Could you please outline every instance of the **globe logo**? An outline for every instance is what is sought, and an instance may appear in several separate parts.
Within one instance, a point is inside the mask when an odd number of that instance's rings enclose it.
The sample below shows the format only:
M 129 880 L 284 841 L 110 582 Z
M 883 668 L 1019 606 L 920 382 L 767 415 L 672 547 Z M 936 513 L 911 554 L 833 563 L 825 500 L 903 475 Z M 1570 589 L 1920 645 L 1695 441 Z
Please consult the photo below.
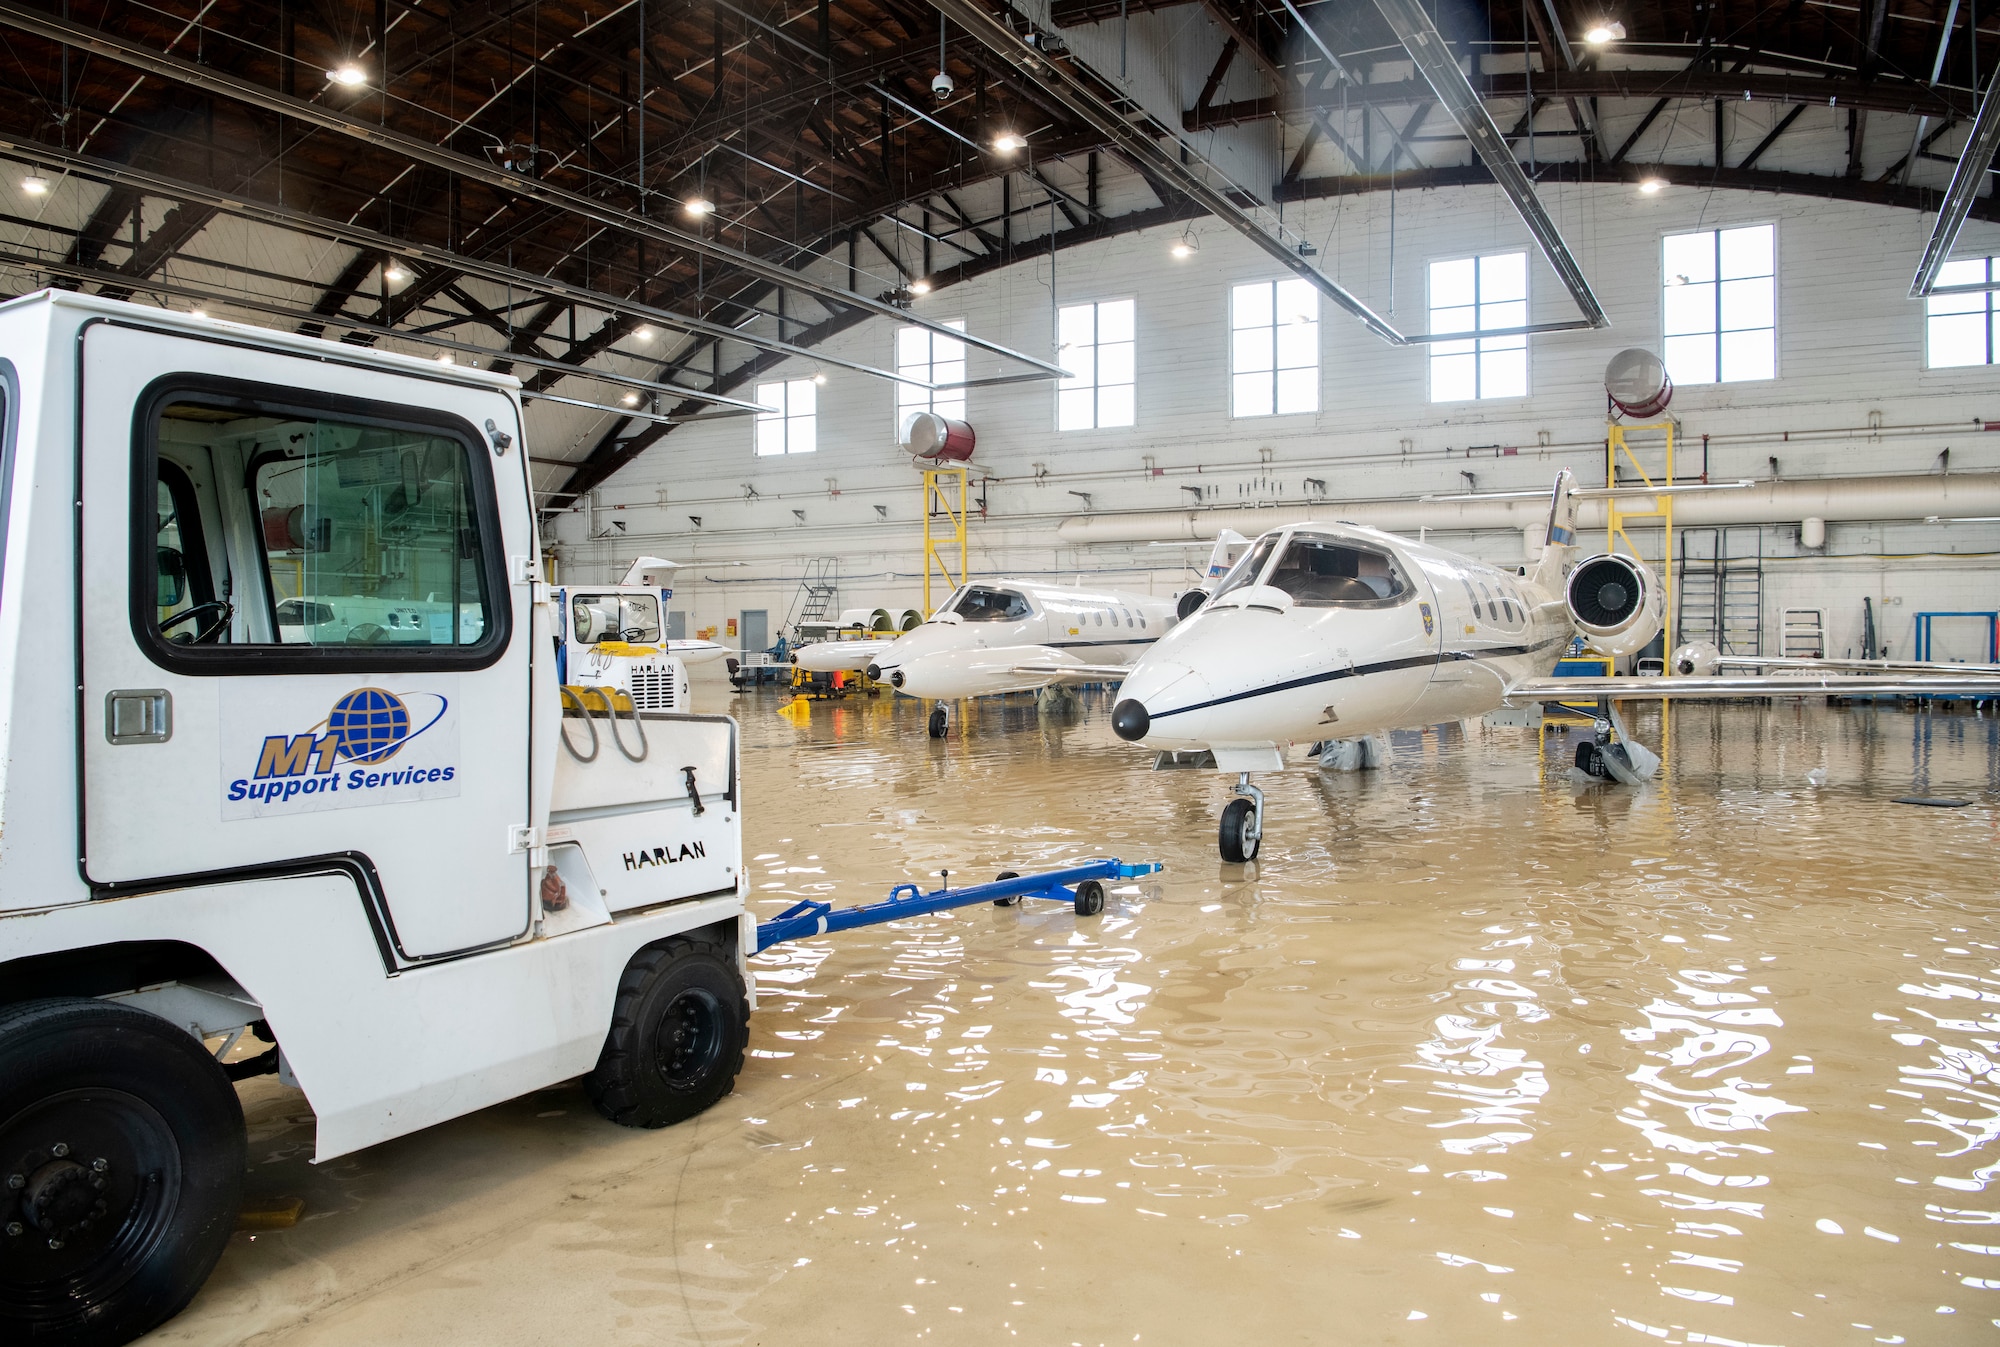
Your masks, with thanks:
M 339 757 L 361 764 L 383 763 L 396 754 L 410 736 L 411 718 L 408 707 L 397 695 L 378 688 L 366 687 L 349 692 L 335 704 L 327 720 L 327 731 L 337 740 Z

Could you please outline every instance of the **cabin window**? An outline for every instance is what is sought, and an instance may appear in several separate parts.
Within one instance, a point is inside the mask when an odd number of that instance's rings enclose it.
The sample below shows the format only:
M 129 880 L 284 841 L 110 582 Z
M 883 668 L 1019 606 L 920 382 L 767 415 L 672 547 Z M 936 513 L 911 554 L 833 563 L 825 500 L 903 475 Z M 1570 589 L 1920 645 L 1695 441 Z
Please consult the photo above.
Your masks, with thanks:
M 1031 608 L 1025 597 L 1017 592 L 974 586 L 964 591 L 951 610 L 964 621 L 971 622 L 1020 620 L 1031 616 Z
M 1299 606 L 1389 605 L 1406 599 L 1412 590 L 1397 561 L 1386 552 L 1341 540 L 1294 535 L 1265 583 L 1287 592 Z
M 650 594 L 580 593 L 571 599 L 572 620 L 576 641 L 587 644 L 609 641 L 627 641 L 637 643 L 651 643 L 661 640 L 660 608 L 658 598 Z

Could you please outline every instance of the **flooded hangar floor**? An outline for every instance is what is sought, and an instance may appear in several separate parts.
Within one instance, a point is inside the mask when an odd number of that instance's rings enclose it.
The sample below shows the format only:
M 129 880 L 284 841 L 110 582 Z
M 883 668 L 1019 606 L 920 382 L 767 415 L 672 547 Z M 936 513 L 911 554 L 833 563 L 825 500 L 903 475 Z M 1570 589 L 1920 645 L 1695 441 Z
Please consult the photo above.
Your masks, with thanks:
M 1642 789 L 1571 785 L 1562 761 L 1538 762 L 1535 730 L 1473 726 L 1401 736 L 1386 772 L 1271 775 L 1262 863 L 1222 867 L 1213 824 L 1228 784 L 1214 773 L 1159 772 L 1111 734 L 1102 697 L 1071 719 L 1042 718 L 1027 699 L 976 706 L 946 742 L 926 739 L 919 704 L 818 703 L 795 725 L 777 696 L 705 697 L 742 717 L 754 909 L 766 918 L 802 896 L 860 903 L 950 868 L 954 885 L 1101 855 L 1166 862 L 1166 873 L 1116 890 L 1095 919 L 1053 904 L 972 908 L 780 949 L 755 961 L 762 998 L 738 1090 L 698 1121 L 650 1134 L 603 1123 L 576 1087 L 554 1088 L 315 1169 L 303 1098 L 267 1079 L 250 1090 L 254 1195 L 307 1200 L 295 1229 L 237 1237 L 212 1283 L 154 1342 L 809 1344 L 825 1342 L 1071 1343 L 1568 1341 L 1795 1344 L 1991 1341 L 2000 1328 L 2000 940 L 1993 885 L 2000 723 L 1968 714 L 1731 705 L 1676 708 L 1662 779 Z M 1970 799 L 1961 810 L 1895 804 L 1907 794 Z M 1659 745 L 1658 716 L 1640 713 L 1634 729 Z

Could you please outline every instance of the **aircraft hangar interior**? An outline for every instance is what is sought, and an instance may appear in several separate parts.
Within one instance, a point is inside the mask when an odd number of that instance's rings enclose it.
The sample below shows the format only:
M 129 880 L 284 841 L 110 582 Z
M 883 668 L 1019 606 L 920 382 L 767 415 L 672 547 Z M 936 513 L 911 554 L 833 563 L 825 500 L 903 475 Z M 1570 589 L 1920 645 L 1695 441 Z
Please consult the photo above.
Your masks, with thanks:
M 45 1344 L 1598 1343 L 1975 1343 L 2000 1332 L 2000 832 L 2000 15 L 1951 0 L 4 0 L 0 8 L 0 632 L 0 1140 L 0 1342 Z

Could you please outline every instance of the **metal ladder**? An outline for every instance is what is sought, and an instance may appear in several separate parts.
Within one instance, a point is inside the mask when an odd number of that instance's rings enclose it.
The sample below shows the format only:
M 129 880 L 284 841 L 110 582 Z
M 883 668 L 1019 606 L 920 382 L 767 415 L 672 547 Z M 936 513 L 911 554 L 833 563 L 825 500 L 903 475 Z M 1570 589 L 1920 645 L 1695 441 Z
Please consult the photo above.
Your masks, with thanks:
M 822 557 L 808 559 L 805 572 L 784 624 L 784 629 L 795 634 L 801 624 L 824 622 L 834 610 L 838 597 L 838 558 Z
M 1725 654 L 1762 655 L 1762 529 L 1753 525 L 1682 530 L 1678 602 L 1676 610 L 1676 645 L 1697 642 L 1713 643 Z
M 1825 639 L 1823 613 L 1819 609 L 1788 608 L 1783 611 L 1781 632 L 1782 644 L 1781 654 L 1786 657 L 1823 658 L 1825 653 Z

